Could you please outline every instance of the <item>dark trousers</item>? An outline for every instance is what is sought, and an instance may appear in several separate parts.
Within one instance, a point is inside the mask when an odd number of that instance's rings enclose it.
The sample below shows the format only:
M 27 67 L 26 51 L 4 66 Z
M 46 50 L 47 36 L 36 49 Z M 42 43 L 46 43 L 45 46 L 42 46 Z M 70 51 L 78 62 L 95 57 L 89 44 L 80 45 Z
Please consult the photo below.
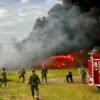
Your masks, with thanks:
M 45 79 L 46 84 L 47 82 L 47 75 L 42 75 L 42 83 L 44 80 Z
M 1 84 L 0 82 L 0 87 L 1 87 L 3 83 L 6 88 L 6 81 L 7 83 L 6 79 L 2 79 Z
M 37 99 L 39 96 L 39 90 L 38 85 L 31 85 L 31 90 L 33 98 L 34 96 L 36 91 L 36 93 Z
M 69 84 L 69 82 L 73 83 L 73 79 L 72 76 L 66 76 L 66 80 Z
M 19 78 L 20 81 L 20 78 L 23 78 L 23 84 L 25 81 L 25 76 L 24 75 L 20 75 Z
M 86 75 L 81 75 L 82 79 L 82 81 L 85 85 L 86 83 Z

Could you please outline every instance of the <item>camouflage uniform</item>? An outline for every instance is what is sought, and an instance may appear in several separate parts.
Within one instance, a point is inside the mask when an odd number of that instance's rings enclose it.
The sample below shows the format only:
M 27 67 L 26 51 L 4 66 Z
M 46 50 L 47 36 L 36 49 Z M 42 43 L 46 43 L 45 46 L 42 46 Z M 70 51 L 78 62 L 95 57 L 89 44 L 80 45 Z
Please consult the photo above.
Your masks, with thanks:
M 4 84 L 6 88 L 6 83 L 7 81 L 5 68 L 3 68 L 2 77 L 1 83 L 0 86 L 1 88 L 2 84 Z
M 85 85 L 86 83 L 86 78 L 87 74 L 84 68 L 82 68 L 81 67 L 80 72 L 82 79 L 82 81 Z
M 19 74 L 19 81 L 21 77 L 22 79 L 23 77 L 23 84 L 25 81 L 25 76 L 23 76 L 27 73 L 26 72 L 23 68 L 20 72 L 19 70 L 18 76 Z
M 35 74 L 35 70 L 32 70 L 32 74 L 29 79 L 29 83 L 27 83 L 31 86 L 31 90 L 33 98 L 34 98 L 35 93 L 33 92 L 36 92 L 37 100 L 39 100 L 39 90 L 38 85 L 40 82 L 40 80 L 37 74 Z
M 45 65 L 44 65 L 41 72 L 42 76 L 42 83 L 45 78 L 45 82 L 47 82 L 47 75 L 48 71 Z

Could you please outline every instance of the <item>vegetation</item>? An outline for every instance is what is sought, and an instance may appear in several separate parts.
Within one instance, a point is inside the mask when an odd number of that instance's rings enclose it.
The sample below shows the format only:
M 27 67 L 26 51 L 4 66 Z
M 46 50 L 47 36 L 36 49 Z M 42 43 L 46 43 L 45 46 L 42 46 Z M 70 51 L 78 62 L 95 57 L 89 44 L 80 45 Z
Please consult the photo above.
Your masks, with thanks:
M 99 100 L 100 98 L 100 92 L 97 88 L 88 86 L 87 84 L 85 85 L 80 82 L 82 81 L 76 81 L 76 77 L 74 80 L 75 80 L 74 83 L 67 83 L 64 78 L 65 78 L 66 73 L 68 70 L 63 69 L 61 70 L 49 70 L 48 76 L 49 80 L 48 78 L 48 84 L 45 83 L 41 85 L 39 85 L 40 93 L 40 99 L 43 100 Z M 8 84 L 7 82 L 7 86 L 6 88 L 2 86 L 0 89 L 0 100 L 32 100 L 30 88 L 27 84 L 29 76 L 31 75 L 31 72 L 29 71 L 27 72 L 26 77 L 26 82 L 24 83 L 18 81 L 18 72 L 16 71 L 9 71 L 8 73 L 7 71 L 7 76 L 9 80 Z M 70 70 L 72 71 L 74 76 L 77 77 L 79 75 L 77 70 L 73 69 Z M 37 70 L 36 72 L 39 76 L 41 75 L 40 70 Z M 53 81 L 51 80 L 55 80 L 56 79 L 59 81 Z

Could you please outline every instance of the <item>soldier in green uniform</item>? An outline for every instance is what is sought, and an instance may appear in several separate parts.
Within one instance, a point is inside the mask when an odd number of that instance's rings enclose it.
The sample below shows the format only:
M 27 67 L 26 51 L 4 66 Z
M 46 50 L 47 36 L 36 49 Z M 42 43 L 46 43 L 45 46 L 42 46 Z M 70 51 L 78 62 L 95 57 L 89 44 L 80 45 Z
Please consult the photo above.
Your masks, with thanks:
M 2 84 L 4 84 L 6 88 L 7 77 L 6 76 L 6 71 L 5 70 L 7 69 L 3 68 L 2 70 L 3 70 L 2 74 L 2 78 L 0 86 L 1 88 Z
M 42 83 L 44 80 L 45 79 L 46 84 L 47 82 L 47 77 L 48 71 L 46 65 L 47 64 L 43 64 L 42 71 L 41 69 L 42 79 Z
M 82 66 L 80 69 L 80 73 L 82 80 L 83 83 L 86 84 L 86 80 L 87 74 L 84 68 Z
M 39 91 L 38 84 L 40 84 L 41 83 L 39 78 L 37 74 L 35 74 L 35 70 L 33 68 L 32 73 L 32 74 L 29 79 L 29 83 L 27 83 L 31 86 L 31 90 L 33 98 L 34 98 L 35 93 L 36 91 L 36 94 L 37 100 L 39 100 Z
M 20 71 L 19 70 L 18 76 L 19 74 L 19 82 L 21 77 L 22 79 L 23 77 L 23 84 L 25 81 L 25 76 L 26 72 L 24 68 Z

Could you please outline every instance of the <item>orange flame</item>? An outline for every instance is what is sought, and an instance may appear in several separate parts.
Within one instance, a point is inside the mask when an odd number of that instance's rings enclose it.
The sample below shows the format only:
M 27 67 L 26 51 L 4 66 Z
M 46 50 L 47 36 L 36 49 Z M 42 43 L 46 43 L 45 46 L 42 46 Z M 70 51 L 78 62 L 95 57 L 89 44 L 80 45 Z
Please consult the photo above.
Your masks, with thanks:
M 72 61 L 74 61 L 74 57 L 70 54 L 66 55 L 62 55 L 56 56 L 49 57 L 52 59 L 56 59 L 60 60 L 64 59 L 68 59 Z
M 50 69 L 51 67 L 54 68 L 63 68 L 70 67 L 74 62 L 74 56 L 72 54 L 68 54 L 66 55 L 52 56 L 45 60 L 41 60 L 36 63 L 40 64 L 38 65 L 42 67 L 42 64 L 46 64 L 48 67 L 51 66 Z

